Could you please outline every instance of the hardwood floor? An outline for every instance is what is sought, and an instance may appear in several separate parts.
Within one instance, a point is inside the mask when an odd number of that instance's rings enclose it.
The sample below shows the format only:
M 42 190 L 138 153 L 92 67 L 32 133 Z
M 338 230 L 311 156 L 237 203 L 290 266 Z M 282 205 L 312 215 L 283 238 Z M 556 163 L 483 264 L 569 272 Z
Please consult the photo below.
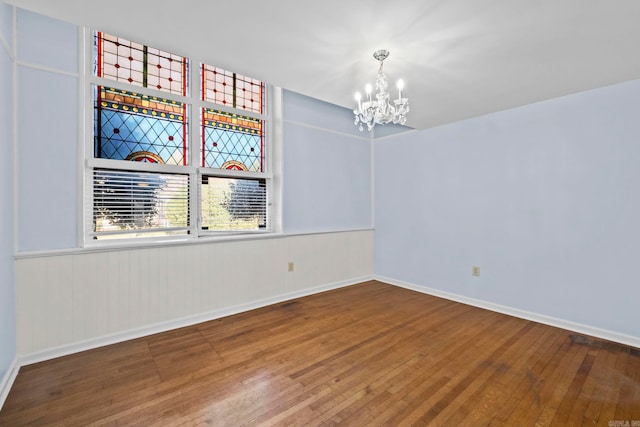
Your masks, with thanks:
M 0 414 L 0 426 L 43 425 L 87 426 L 94 425 L 205 425 L 228 426 L 256 425 L 453 426 L 608 426 L 616 422 L 640 423 L 640 354 L 639 350 L 372 281 L 188 327 L 23 367 Z

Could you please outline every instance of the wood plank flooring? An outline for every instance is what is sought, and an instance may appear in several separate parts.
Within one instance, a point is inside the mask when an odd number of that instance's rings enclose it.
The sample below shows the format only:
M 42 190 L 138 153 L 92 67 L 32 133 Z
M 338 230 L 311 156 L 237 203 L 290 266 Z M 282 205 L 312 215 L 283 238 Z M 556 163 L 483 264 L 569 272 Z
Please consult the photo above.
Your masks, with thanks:
M 372 281 L 192 326 L 23 367 L 0 414 L 0 426 L 44 425 L 231 426 L 256 425 L 306 426 L 321 425 L 384 426 L 581 426 L 640 425 L 640 354 L 639 350 Z

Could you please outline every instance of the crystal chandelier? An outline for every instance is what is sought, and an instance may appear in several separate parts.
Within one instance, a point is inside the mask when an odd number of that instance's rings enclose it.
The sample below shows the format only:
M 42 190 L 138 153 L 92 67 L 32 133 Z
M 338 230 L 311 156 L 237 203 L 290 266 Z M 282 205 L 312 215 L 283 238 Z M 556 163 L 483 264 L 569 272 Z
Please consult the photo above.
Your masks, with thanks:
M 377 124 L 386 124 L 390 122 L 403 125 L 406 123 L 406 113 L 409 111 L 408 98 L 402 98 L 402 91 L 404 84 L 402 80 L 397 81 L 398 93 L 398 98 L 390 102 L 390 96 L 387 90 L 388 86 L 387 77 L 382 70 L 383 66 L 383 62 L 389 55 L 389 50 L 379 50 L 373 53 L 374 58 L 380 62 L 380 65 L 376 79 L 376 91 L 375 100 L 372 99 L 372 88 L 369 83 L 365 87 L 367 100 L 363 100 L 361 95 L 358 91 L 355 96 L 358 103 L 357 109 L 353 110 L 355 117 L 354 125 L 359 125 L 359 130 L 363 132 L 363 124 L 366 124 L 369 131 Z

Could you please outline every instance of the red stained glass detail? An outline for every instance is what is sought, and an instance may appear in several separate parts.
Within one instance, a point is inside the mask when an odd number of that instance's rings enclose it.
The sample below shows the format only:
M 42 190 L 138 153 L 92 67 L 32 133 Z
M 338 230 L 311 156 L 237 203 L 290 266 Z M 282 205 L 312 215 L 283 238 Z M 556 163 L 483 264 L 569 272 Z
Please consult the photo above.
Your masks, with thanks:
M 203 113 L 203 150 L 204 156 L 202 165 L 206 167 L 224 169 L 228 169 L 230 165 L 240 166 L 241 170 L 254 171 L 262 171 L 262 149 L 263 125 L 262 120 L 227 112 L 204 108 Z
M 163 164 L 165 163 L 161 157 L 151 152 L 144 151 L 135 152 L 130 154 L 126 159 L 127 160 L 148 163 L 156 163 Z
M 135 86 L 152 88 L 173 94 L 186 96 L 187 92 L 188 70 L 188 60 L 184 57 L 101 32 L 96 32 L 96 44 L 98 48 L 96 52 L 96 76 L 120 82 L 125 82 Z
M 201 69 L 202 77 L 201 99 L 205 101 L 212 102 L 221 105 L 233 106 L 235 108 L 260 114 L 263 114 L 264 90 L 264 86 L 261 81 L 219 68 L 204 64 Z
M 186 164 L 187 140 L 186 129 L 188 125 L 186 121 L 186 105 L 178 102 L 111 88 L 99 87 L 95 96 L 97 113 L 101 119 L 96 134 L 95 157 L 108 159 L 149 161 L 150 157 L 155 158 L 156 162 L 171 164 Z

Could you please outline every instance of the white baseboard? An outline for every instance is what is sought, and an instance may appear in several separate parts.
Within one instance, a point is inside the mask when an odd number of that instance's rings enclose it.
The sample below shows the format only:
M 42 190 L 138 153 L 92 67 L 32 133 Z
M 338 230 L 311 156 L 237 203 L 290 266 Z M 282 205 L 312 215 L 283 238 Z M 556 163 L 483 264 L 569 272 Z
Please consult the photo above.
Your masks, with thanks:
M 88 350 L 150 335 L 196 324 L 259 308 L 293 299 L 298 298 L 371 280 L 373 276 L 365 276 L 306 289 L 279 295 L 213 311 L 162 322 L 151 325 L 94 338 L 32 353 L 19 355 L 19 366 L 24 366 Z
M 374 279 L 382 282 L 412 290 L 422 293 L 477 307 L 524 319 L 599 338 L 637 348 L 640 348 L 640 337 L 632 336 L 587 325 L 577 323 L 566 320 L 505 306 L 452 293 L 382 276 L 376 275 Z
M 0 410 L 1 410 L 9 394 L 9 392 L 17 376 L 18 372 L 20 368 L 19 362 L 17 356 L 13 361 L 9 368 L 0 382 Z

